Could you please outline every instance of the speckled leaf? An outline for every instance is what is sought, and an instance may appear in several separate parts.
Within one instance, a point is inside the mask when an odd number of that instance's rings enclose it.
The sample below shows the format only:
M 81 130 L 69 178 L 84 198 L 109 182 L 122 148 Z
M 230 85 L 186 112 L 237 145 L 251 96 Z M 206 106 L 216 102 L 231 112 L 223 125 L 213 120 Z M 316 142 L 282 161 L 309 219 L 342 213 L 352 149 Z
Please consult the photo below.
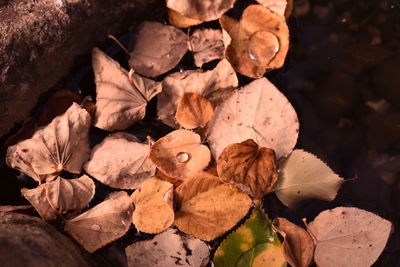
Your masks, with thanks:
M 196 29 L 192 34 L 189 39 L 189 49 L 194 53 L 195 65 L 198 67 L 202 67 L 203 64 L 217 59 L 222 59 L 224 56 L 225 47 L 224 45 L 223 38 L 221 30 L 217 29 Z

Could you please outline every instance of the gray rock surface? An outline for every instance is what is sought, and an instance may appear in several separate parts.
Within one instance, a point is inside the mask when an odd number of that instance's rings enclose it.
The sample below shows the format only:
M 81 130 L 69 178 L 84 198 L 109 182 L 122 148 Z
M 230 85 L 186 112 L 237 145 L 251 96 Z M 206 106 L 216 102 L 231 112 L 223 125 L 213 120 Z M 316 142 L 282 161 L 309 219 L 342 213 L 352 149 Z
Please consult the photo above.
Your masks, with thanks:
M 128 18 L 133 21 L 143 14 L 145 9 L 163 2 L 159 0 L 21 0 L 0 0 L 0 132 L 0 136 L 4 135 L 19 121 L 25 118 L 36 104 L 39 96 L 50 89 L 63 77 L 67 74 L 76 56 L 87 51 L 99 41 L 106 39 L 108 34 L 115 34 L 122 22 Z
M 6 213 L 0 212 L 0 265 L 3 267 L 23 267 L 27 266 L 32 267 L 79 267 L 94 266 L 88 254 L 81 249 L 69 239 L 56 230 L 50 225 L 44 221 L 36 217 L 15 213 Z

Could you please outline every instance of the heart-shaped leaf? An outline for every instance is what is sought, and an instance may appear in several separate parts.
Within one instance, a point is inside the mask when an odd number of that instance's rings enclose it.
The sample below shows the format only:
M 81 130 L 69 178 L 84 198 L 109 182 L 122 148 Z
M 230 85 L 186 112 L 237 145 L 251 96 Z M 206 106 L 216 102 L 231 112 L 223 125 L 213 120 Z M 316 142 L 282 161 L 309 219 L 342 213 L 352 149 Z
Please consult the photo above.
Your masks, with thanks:
M 179 102 L 177 108 L 176 115 L 176 121 L 183 127 L 187 129 L 204 128 L 211 119 L 214 111 L 211 102 L 202 96 L 198 94 L 194 93 L 184 93 Z

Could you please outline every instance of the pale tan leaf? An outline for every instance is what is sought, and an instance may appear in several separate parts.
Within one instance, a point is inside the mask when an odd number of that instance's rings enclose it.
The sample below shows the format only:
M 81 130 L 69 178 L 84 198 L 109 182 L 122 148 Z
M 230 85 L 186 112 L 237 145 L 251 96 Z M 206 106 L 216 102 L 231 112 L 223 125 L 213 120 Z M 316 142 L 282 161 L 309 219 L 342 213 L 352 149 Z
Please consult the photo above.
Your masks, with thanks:
M 170 24 L 176 27 L 181 28 L 186 28 L 188 27 L 197 25 L 202 23 L 202 21 L 194 19 L 189 18 L 182 15 L 178 12 L 172 9 L 168 9 L 168 19 Z
M 218 175 L 221 180 L 226 183 L 230 183 L 235 185 L 256 199 L 260 199 L 270 191 L 278 178 L 278 174 L 276 162 L 275 152 L 268 148 L 259 146 L 251 139 L 249 139 L 240 143 L 231 144 L 225 148 L 218 158 L 217 167 Z
M 122 132 L 118 132 L 106 137 L 103 142 L 95 146 L 92 150 L 90 160 L 83 166 L 86 172 L 104 184 L 114 188 L 127 189 L 136 189 L 145 180 L 155 174 L 156 167 L 149 158 L 150 145 L 141 143 L 135 136 Z
M 115 61 L 97 48 L 92 49 L 92 65 L 95 76 L 96 88 L 96 119 L 95 126 L 105 130 L 122 130 L 127 128 L 136 122 L 144 118 L 147 102 L 158 93 L 161 91 L 161 84 L 145 78 L 143 78 L 136 74 L 133 74 L 132 81 L 129 79 L 128 72 Z
M 44 220 L 49 220 L 56 219 L 57 214 L 62 214 L 71 210 L 81 210 L 87 207 L 88 204 L 94 196 L 95 190 L 95 184 L 88 176 L 84 175 L 79 178 L 73 179 L 66 179 L 59 177 L 53 181 L 45 183 L 34 189 L 29 189 L 23 188 L 21 191 L 24 197 L 32 204 L 39 214 Z
M 291 266 L 296 267 L 306 267 L 310 264 L 313 257 L 314 251 L 314 246 L 313 241 L 311 237 L 306 230 L 292 223 L 284 218 L 275 218 L 273 222 L 273 226 L 284 238 L 283 244 L 285 257 Z
M 129 66 L 142 75 L 150 77 L 155 77 L 164 73 L 170 70 L 176 66 L 182 58 L 188 49 L 187 44 L 188 38 L 186 34 L 173 26 L 167 25 L 157 22 L 145 21 L 139 25 L 136 34 L 136 40 L 130 55 Z
M 236 0 L 166 0 L 167 7 L 174 10 L 178 12 L 182 15 L 186 17 L 203 21 L 209 21 L 218 19 L 223 13 L 232 8 Z
M 9 166 L 18 170 L 30 176 L 34 179 L 40 182 L 53 180 L 63 169 L 72 173 L 79 174 L 83 163 L 87 161 L 89 155 L 88 132 L 90 125 L 91 118 L 85 109 L 81 108 L 78 104 L 74 103 L 65 113 L 53 119 L 51 123 L 44 127 L 36 131 L 32 138 L 22 141 L 15 145 L 8 148 L 7 153 L 6 161 Z
M 191 70 L 182 72 L 178 72 L 168 75 L 163 81 L 162 85 L 163 89 L 162 93 L 158 95 L 157 110 L 157 114 L 164 123 L 175 128 L 179 127 L 175 120 L 175 114 L 180 98 L 186 93 L 196 93 L 207 98 L 215 92 L 227 90 L 231 90 L 238 86 L 238 80 L 235 72 L 229 62 L 225 60 L 221 60 L 213 70 L 202 72 L 200 69 L 195 71 Z
M 337 192 L 340 188 L 344 180 L 335 173 L 323 162 L 314 155 L 305 151 L 297 149 L 293 151 L 291 155 L 282 163 L 280 167 L 279 178 L 273 190 L 276 194 L 280 201 L 290 208 L 296 205 L 300 201 L 304 199 L 319 199 L 328 201 L 332 201 L 336 196 Z
M 230 230 L 234 226 L 246 215 L 252 202 L 249 197 L 235 186 L 222 183 L 217 177 L 204 172 L 200 172 L 184 181 L 175 191 L 174 199 L 178 209 L 175 215 L 175 225 L 183 232 L 191 235 L 195 237 L 206 241 L 210 241 Z
M 201 139 L 199 135 L 193 132 L 186 130 L 176 130 L 172 132 L 156 141 L 151 148 L 150 154 L 150 158 L 156 166 L 159 169 L 167 175 L 173 178 L 181 179 L 182 180 L 193 175 L 197 172 L 202 170 L 207 167 L 211 159 L 211 155 L 207 146 L 201 144 Z
M 133 223 L 139 231 L 152 234 L 159 233 L 171 226 L 174 221 L 173 198 L 173 184 L 156 178 L 150 178 L 143 182 L 140 187 L 131 196 L 135 209 L 133 213 Z
M 281 16 L 281 17 L 285 17 L 285 11 L 288 5 L 287 0 L 255 0 L 263 6 L 269 9 L 275 13 Z
M 127 256 L 128 267 L 172 267 L 176 266 L 189 267 L 204 267 L 208 264 L 210 252 L 206 243 L 197 239 L 187 236 L 179 234 L 177 230 L 173 229 L 169 229 L 157 235 L 153 239 L 149 240 L 136 242 L 126 248 L 125 252 Z
M 176 115 L 176 121 L 183 127 L 187 129 L 204 128 L 211 119 L 214 111 L 211 102 L 202 96 L 198 94 L 194 93 L 184 93 L 179 102 L 177 108 Z
M 106 200 L 82 214 L 72 219 L 66 221 L 64 230 L 77 242 L 89 252 L 93 252 L 106 245 L 122 237 L 129 229 L 132 219 L 132 213 L 134 209 L 131 199 L 126 192 L 114 192 Z
M 217 29 L 196 29 L 192 34 L 189 39 L 190 44 L 189 45 L 189 49 L 194 53 L 195 65 L 198 67 L 200 67 L 205 63 L 218 59 L 222 59 L 224 56 L 225 48 L 222 34 L 221 30 Z
M 231 144 L 241 142 L 252 138 L 259 146 L 271 148 L 275 151 L 277 159 L 288 156 L 293 149 L 297 141 L 299 126 L 297 115 L 294 109 L 283 94 L 271 83 L 265 78 L 261 78 L 237 90 L 215 110 L 213 118 L 208 125 L 208 141 L 214 158 L 218 158 L 225 147 Z
M 348 207 L 339 207 L 334 209 L 321 212 L 308 226 L 308 230 L 316 240 L 314 240 L 316 246 L 314 256 L 314 260 L 318 266 L 331 267 L 345 267 L 350 266 L 367 267 L 372 265 L 378 258 L 384 249 L 390 235 L 392 227 L 392 223 L 370 212 L 361 209 Z

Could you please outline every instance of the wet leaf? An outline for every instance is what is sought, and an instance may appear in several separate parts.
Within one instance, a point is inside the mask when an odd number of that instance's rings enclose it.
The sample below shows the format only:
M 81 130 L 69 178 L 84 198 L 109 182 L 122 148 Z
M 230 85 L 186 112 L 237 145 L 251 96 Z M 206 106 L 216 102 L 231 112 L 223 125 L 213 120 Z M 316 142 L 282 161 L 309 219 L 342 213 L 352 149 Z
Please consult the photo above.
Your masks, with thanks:
M 139 231 L 152 234 L 159 233 L 171 226 L 174 221 L 173 198 L 173 184 L 156 178 L 150 178 L 142 183 L 139 189 L 138 189 L 131 195 L 135 209 L 133 213 L 133 223 Z
M 55 180 L 41 185 L 34 189 L 22 189 L 21 191 L 24 197 L 32 204 L 39 214 L 44 220 L 51 220 L 56 219 L 57 214 L 62 214 L 72 210 L 81 210 L 87 207 L 88 204 L 94 196 L 95 190 L 95 184 L 88 176 L 84 175 L 79 178 L 73 179 L 66 179 L 59 177 Z
M 252 139 L 249 139 L 240 143 L 231 144 L 225 148 L 218 158 L 217 169 L 219 178 L 224 182 L 233 184 L 252 196 L 253 198 L 260 199 L 270 191 L 278 178 L 278 174 L 276 162 L 275 152 L 268 148 L 258 146 Z
M 392 223 L 370 212 L 357 208 L 339 207 L 334 209 L 321 212 L 308 226 L 308 230 L 315 239 L 314 241 L 316 246 L 315 250 L 314 259 L 318 266 L 363 266 L 371 266 L 378 258 L 384 249 L 391 231 Z
M 191 267 L 206 267 L 209 260 L 209 250 L 207 244 L 197 239 L 187 236 L 179 234 L 177 230 L 173 229 L 169 229 L 157 235 L 153 239 L 149 240 L 136 242 L 126 248 L 125 250 L 129 267 L 142 267 L 146 266 L 159 267 L 172 267 L 176 266 Z
M 267 8 L 260 5 L 250 5 L 245 10 L 239 22 L 225 15 L 221 17 L 220 22 L 221 26 L 229 35 L 231 39 L 229 44 L 226 49 L 225 55 L 227 59 L 238 72 L 249 77 L 256 78 L 260 78 L 268 70 L 279 68 L 283 66 L 289 45 L 289 31 L 284 19 Z
M 128 72 L 115 61 L 97 48 L 94 48 L 92 52 L 92 62 L 93 70 L 95 74 L 96 90 L 97 95 L 96 100 L 96 119 L 95 126 L 105 130 L 122 130 L 127 128 L 136 122 L 144 118 L 147 104 L 148 101 L 161 91 L 161 84 L 145 78 L 133 73 L 132 79 L 129 78 Z
M 178 12 L 182 15 L 186 17 L 203 21 L 209 21 L 218 19 L 224 13 L 228 10 L 232 8 L 236 0 L 166 0 L 167 7 L 174 10 Z
M 211 119 L 214 111 L 211 102 L 204 97 L 198 94 L 194 93 L 184 93 L 179 102 L 178 103 L 176 114 L 176 121 L 183 127 L 187 129 L 204 128 Z
M 238 85 L 238 80 L 235 72 L 229 62 L 225 60 L 221 60 L 213 70 L 203 72 L 199 70 L 194 71 L 190 70 L 182 72 L 178 72 L 168 75 L 163 81 L 162 85 L 163 89 L 162 93 L 158 95 L 157 110 L 157 114 L 164 123 L 175 128 L 179 127 L 175 120 L 175 115 L 177 108 L 179 102 L 184 93 L 195 93 L 203 96 L 207 98 L 216 92 L 220 91 L 231 90 Z
M 202 23 L 202 21 L 194 19 L 189 18 L 182 15 L 178 12 L 172 9 L 168 9 L 168 19 L 170 24 L 176 27 L 181 28 L 186 28 L 188 27 L 197 25 Z
M 156 166 L 159 169 L 167 175 L 171 177 L 183 180 L 202 170 L 208 165 L 211 159 L 211 155 L 207 146 L 201 144 L 201 139 L 199 135 L 193 132 L 186 130 L 175 130 L 155 142 L 151 148 L 150 154 L 150 158 Z
M 228 236 L 221 244 L 216 251 L 214 257 L 214 261 L 215 267 L 238 266 L 237 263 L 241 262 L 242 266 L 258 266 L 250 263 L 252 262 L 248 258 L 248 253 L 262 254 L 264 250 L 268 253 L 268 251 L 274 251 L 274 255 L 276 259 L 279 259 L 281 254 L 283 258 L 283 248 L 276 233 L 272 230 L 271 223 L 265 214 L 257 208 L 252 211 L 250 218 L 246 220 L 246 222 Z M 283 265 L 286 262 L 278 260 L 279 266 Z
M 86 172 L 104 184 L 114 188 L 125 189 L 136 189 L 142 182 L 155 174 L 156 168 L 155 166 L 149 158 L 150 145 L 141 143 L 135 136 L 122 132 L 118 132 L 107 137 L 99 144 L 92 149 L 90 160 L 83 166 Z
M 7 153 L 6 161 L 9 166 L 18 170 L 26 174 L 39 182 L 47 180 L 48 181 L 53 180 L 63 170 L 76 174 L 80 174 L 82 164 L 87 161 L 89 155 L 88 132 L 90 125 L 90 115 L 82 108 L 78 104 L 74 103 L 65 113 L 53 119 L 52 122 L 43 128 L 37 130 L 31 139 L 27 139 L 15 145 L 8 148 Z
M 237 90 L 215 110 L 213 118 L 208 125 L 208 141 L 214 157 L 218 158 L 224 148 L 231 144 L 241 142 L 252 138 L 259 146 L 271 148 L 275 151 L 277 159 L 288 156 L 293 149 L 297 141 L 299 126 L 297 115 L 294 109 L 283 94 L 271 83 L 265 78 L 261 78 Z
M 225 48 L 224 44 L 221 30 L 217 29 L 197 29 L 192 34 L 189 39 L 189 49 L 194 53 L 195 65 L 198 67 L 202 67 L 203 64 L 217 59 L 222 59 L 224 56 Z
M 247 213 L 252 202 L 250 198 L 244 193 L 234 186 L 222 183 L 217 177 L 204 172 L 199 172 L 183 182 L 175 191 L 174 199 L 178 209 L 175 215 L 175 225 L 183 232 L 205 241 L 210 241 L 225 233 L 238 223 Z
M 273 227 L 284 237 L 284 241 L 283 245 L 285 258 L 291 266 L 298 267 L 305 267 L 309 266 L 313 257 L 314 251 L 314 246 L 313 241 L 311 237 L 306 230 L 292 223 L 284 218 L 275 218 L 273 222 Z
M 139 25 L 136 34 L 136 40 L 133 48 L 130 54 L 129 66 L 142 75 L 150 77 L 155 77 L 168 71 L 175 67 L 187 51 L 187 43 L 188 39 L 186 34 L 173 26 L 166 25 L 156 22 L 145 21 Z
M 106 200 L 82 214 L 72 219 L 66 221 L 64 230 L 77 242 L 89 252 L 93 252 L 106 245 L 120 238 L 127 232 L 132 221 L 132 213 L 134 209 L 131 198 L 127 194 L 126 192 L 116 192 L 111 194 Z
M 290 208 L 296 205 L 300 201 L 304 199 L 319 199 L 328 201 L 332 201 L 336 196 L 337 192 L 340 188 L 344 180 L 335 173 L 323 162 L 314 155 L 302 150 L 295 150 L 280 166 L 279 178 L 273 190 L 276 194 L 280 201 Z

